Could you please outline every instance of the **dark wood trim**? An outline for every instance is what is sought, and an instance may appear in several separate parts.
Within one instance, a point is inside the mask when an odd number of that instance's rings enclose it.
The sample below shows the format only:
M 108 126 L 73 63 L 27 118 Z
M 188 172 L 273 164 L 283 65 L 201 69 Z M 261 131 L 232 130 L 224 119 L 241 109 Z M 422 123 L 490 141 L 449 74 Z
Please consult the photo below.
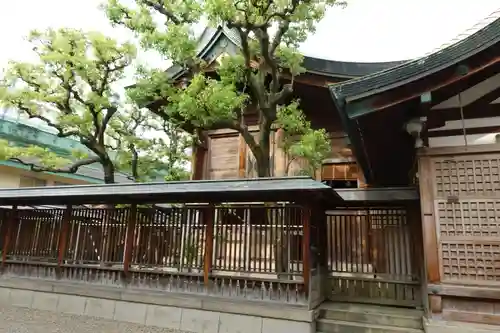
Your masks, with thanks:
M 72 216 L 72 206 L 68 204 L 64 212 L 61 227 L 59 240 L 58 259 L 58 265 L 61 266 L 63 262 L 65 254 L 66 254 L 66 248 L 68 240 L 68 236 L 69 228 L 71 222 Z

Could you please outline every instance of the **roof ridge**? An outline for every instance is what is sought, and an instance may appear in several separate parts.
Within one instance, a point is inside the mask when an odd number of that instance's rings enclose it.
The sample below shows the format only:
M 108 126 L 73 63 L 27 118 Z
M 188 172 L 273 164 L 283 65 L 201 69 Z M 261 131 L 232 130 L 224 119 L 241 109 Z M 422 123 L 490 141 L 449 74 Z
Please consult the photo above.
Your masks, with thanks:
M 424 58 L 430 55 L 438 52 L 443 49 L 453 45 L 460 42 L 484 28 L 495 21 L 495 20 L 500 18 L 500 7 L 486 17 L 477 22 L 472 26 L 466 29 L 460 33 L 450 40 L 446 42 L 426 53 L 420 58 Z

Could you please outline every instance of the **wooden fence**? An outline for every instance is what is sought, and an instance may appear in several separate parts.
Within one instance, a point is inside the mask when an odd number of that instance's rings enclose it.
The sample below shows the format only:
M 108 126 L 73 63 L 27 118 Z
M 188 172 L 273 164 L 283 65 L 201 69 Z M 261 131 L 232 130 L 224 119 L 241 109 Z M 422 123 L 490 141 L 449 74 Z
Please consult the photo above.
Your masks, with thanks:
M 370 208 L 342 209 L 328 212 L 327 217 L 328 268 L 330 272 L 331 292 L 330 296 L 333 300 L 409 306 L 421 306 L 420 277 L 421 272 L 420 261 L 420 225 L 409 218 L 408 211 L 404 208 L 386 208 Z
M 303 239 L 305 229 L 309 228 L 307 213 L 301 206 L 288 204 L 277 204 L 273 206 L 259 205 L 226 204 L 215 206 L 178 206 L 166 208 L 138 208 L 134 205 L 126 208 L 104 208 L 16 209 L 0 211 L 0 228 L 2 232 L 2 263 L 4 276 L 21 276 L 118 286 L 179 292 L 187 292 L 291 303 L 307 303 L 308 283 L 308 242 Z

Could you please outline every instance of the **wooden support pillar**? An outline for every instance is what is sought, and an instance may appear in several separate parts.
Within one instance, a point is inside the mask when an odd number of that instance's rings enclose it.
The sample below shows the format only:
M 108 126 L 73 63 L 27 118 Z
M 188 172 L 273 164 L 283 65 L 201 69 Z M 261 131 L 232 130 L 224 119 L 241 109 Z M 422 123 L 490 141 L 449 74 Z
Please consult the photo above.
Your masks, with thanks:
M 434 210 L 433 184 L 432 169 L 432 162 L 430 158 L 422 155 L 419 159 L 419 171 L 421 207 L 422 233 L 422 243 L 424 254 L 427 284 L 440 284 L 441 279 L 440 272 L 439 247 L 438 236 L 436 226 L 436 218 Z M 433 295 L 429 297 L 429 310 L 435 314 L 439 314 L 442 308 L 441 303 L 441 297 L 437 295 Z M 426 284 L 424 288 L 426 291 Z
M 4 267 L 6 262 L 7 256 L 7 254 L 10 248 L 11 239 L 14 228 L 15 228 L 18 215 L 18 210 L 17 205 L 13 205 L 7 220 L 7 226 L 4 237 L 4 242 L 2 252 L 2 267 Z
M 207 288 L 209 284 L 209 276 L 211 272 L 212 268 L 213 254 L 214 232 L 214 225 L 215 211 L 213 206 L 209 206 L 208 208 L 204 209 L 202 217 L 203 223 L 206 227 L 205 245 L 204 268 L 204 284 Z
M 242 135 L 240 133 L 238 140 L 238 152 L 239 156 L 238 169 L 238 178 L 246 178 L 246 174 L 247 150 L 247 145 Z
M 64 212 L 60 231 L 59 243 L 58 256 L 58 266 L 61 266 L 63 262 L 65 254 L 66 254 L 66 247 L 67 247 L 69 227 L 71 222 L 72 214 L 72 206 L 68 204 Z
M 129 218 L 127 226 L 125 244 L 123 256 L 123 260 L 124 274 L 128 275 L 129 270 L 132 257 L 135 229 L 137 218 L 137 204 L 132 204 L 130 210 Z
M 311 256 L 311 250 L 310 246 L 311 242 L 311 234 L 310 230 L 311 216 L 311 209 L 306 206 L 302 208 L 303 214 L 302 216 L 303 234 L 302 250 L 303 254 L 303 276 L 304 284 L 306 292 L 310 291 L 309 290 L 309 281 L 311 270 L 311 266 L 310 262 Z
M 287 176 L 286 174 L 287 160 L 286 155 L 283 149 L 281 148 L 284 134 L 283 129 L 279 128 L 276 132 L 274 138 L 275 143 L 274 164 L 274 176 L 278 177 L 282 177 Z
M 193 144 L 192 158 L 191 162 L 192 166 L 191 180 L 199 180 L 204 179 L 205 172 L 205 161 L 207 154 L 207 139 L 203 137 L 203 141 L 199 144 Z

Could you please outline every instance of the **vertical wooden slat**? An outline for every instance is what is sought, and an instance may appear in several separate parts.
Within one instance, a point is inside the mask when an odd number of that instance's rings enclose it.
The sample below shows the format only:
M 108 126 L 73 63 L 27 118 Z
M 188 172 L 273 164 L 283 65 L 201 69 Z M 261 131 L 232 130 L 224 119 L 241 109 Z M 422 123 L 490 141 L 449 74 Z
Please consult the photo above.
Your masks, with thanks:
M 137 204 L 131 204 L 128 222 L 126 232 L 126 236 L 124 251 L 123 255 L 123 259 L 124 275 L 128 275 L 129 270 L 132 257 L 133 249 L 133 245 L 137 215 Z
M 211 206 L 205 209 L 203 213 L 203 223 L 206 228 L 205 248 L 204 265 L 204 283 L 205 287 L 208 287 L 209 279 L 209 275 L 212 269 L 213 248 L 214 236 L 214 220 L 215 214 L 214 207 Z
M 69 226 L 71 221 L 72 215 L 72 207 L 71 205 L 67 205 L 66 209 L 64 210 L 61 228 L 60 231 L 59 243 L 58 256 L 58 266 L 61 266 L 63 262 L 66 252 L 66 246 L 67 248 Z
M 10 215 L 8 219 L 6 231 L 4 238 L 4 245 L 2 251 L 2 267 L 4 267 L 6 262 L 7 254 L 8 253 L 12 235 L 12 231 L 14 227 L 16 220 L 18 212 L 17 205 L 14 205 L 11 210 Z
M 303 277 L 305 289 L 307 292 L 309 289 L 309 280 L 311 268 L 310 265 L 310 256 L 311 258 L 310 249 L 310 233 L 311 213 L 311 209 L 308 207 L 304 207 L 303 210 L 302 222 L 303 226 L 303 244 L 302 242 L 303 250 Z

